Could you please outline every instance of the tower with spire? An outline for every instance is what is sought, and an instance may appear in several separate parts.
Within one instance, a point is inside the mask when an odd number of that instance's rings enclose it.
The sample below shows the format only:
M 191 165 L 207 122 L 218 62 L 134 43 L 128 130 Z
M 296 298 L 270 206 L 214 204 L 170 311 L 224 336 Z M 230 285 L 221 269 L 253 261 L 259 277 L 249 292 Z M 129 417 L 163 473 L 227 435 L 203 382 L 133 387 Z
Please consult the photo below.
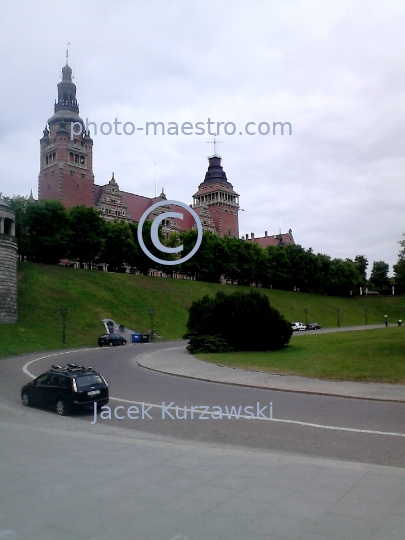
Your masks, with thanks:
M 209 164 L 204 180 L 199 186 L 197 192 L 193 196 L 193 207 L 199 213 L 208 211 L 220 236 L 232 236 L 238 238 L 239 234 L 239 223 L 238 219 L 239 205 L 239 194 L 235 192 L 232 185 L 227 179 L 226 174 L 221 165 L 221 157 L 216 151 L 214 140 L 214 154 L 208 158 Z
M 38 192 L 39 200 L 50 199 L 58 199 L 67 208 L 82 204 L 89 206 L 94 206 L 94 180 L 92 158 L 93 142 L 79 115 L 79 107 L 76 97 L 76 86 L 72 80 L 72 70 L 68 63 L 68 51 L 66 57 L 66 64 L 62 69 L 62 80 L 57 84 L 58 98 L 54 106 L 54 114 L 48 120 L 40 140 L 40 169 L 38 185 Z M 76 122 L 82 126 L 81 133 L 71 133 L 71 125 Z

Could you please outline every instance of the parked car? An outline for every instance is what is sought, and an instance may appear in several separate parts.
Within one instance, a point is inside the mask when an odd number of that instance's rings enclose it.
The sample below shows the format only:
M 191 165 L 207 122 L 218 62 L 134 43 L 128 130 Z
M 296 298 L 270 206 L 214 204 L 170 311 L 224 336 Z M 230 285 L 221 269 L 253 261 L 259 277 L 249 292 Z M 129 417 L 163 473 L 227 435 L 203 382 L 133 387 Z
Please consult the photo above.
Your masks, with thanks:
M 91 367 L 79 366 L 75 364 L 67 364 L 66 367 L 58 366 L 54 366 L 31 382 L 23 386 L 21 390 L 21 398 L 24 406 L 30 406 L 35 405 L 52 408 L 56 409 L 57 414 L 64 416 L 68 414 L 75 408 L 82 408 L 93 407 L 96 402 L 98 408 L 109 403 L 109 395 L 108 384 L 104 377 Z
M 99 337 L 98 340 L 98 345 L 101 347 L 105 345 L 108 346 L 113 346 L 126 345 L 126 340 L 121 335 L 112 333 L 110 334 L 105 334 Z
M 308 330 L 317 330 L 322 328 L 322 327 L 319 323 L 313 322 L 308 324 L 307 327 Z
M 307 328 L 303 323 L 298 321 L 299 322 L 293 322 L 291 323 L 291 327 L 293 331 L 303 331 L 307 330 Z

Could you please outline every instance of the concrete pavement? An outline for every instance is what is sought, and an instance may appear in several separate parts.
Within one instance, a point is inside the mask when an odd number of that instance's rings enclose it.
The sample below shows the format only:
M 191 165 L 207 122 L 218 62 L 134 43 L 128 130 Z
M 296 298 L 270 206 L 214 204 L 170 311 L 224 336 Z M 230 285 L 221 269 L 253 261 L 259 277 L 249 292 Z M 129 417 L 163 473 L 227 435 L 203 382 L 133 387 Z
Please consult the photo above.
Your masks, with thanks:
M 285 453 L 257 452 L 216 445 L 165 440 L 142 433 L 104 425 L 85 426 L 71 417 L 60 417 L 48 411 L 12 407 L 0 403 L 1 452 L 0 457 L 0 538 L 10 540 L 146 540 L 401 540 L 405 537 L 405 469 L 303 457 Z

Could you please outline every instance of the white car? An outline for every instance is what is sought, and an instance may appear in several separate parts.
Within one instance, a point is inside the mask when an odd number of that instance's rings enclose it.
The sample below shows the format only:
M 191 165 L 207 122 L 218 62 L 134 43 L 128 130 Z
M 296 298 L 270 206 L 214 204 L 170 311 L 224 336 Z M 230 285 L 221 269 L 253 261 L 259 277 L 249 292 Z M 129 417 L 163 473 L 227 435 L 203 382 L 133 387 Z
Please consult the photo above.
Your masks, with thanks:
M 305 325 L 301 322 L 292 322 L 291 325 L 292 330 L 295 331 L 306 331 L 307 329 L 306 325 Z

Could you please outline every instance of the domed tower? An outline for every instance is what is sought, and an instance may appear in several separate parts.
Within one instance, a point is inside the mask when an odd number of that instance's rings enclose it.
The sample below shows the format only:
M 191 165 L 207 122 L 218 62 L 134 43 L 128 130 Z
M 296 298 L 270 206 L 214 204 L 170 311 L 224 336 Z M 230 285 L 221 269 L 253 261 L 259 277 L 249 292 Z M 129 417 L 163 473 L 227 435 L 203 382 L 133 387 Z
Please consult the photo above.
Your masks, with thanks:
M 238 211 L 239 213 L 239 195 L 234 190 L 232 185 L 227 179 L 227 177 L 221 165 L 221 157 L 216 153 L 214 148 L 214 154 L 208 158 L 209 162 L 209 166 L 203 182 L 199 185 L 197 193 L 193 195 L 193 208 L 197 208 L 201 207 L 208 208 L 215 225 L 217 233 L 221 236 L 230 236 L 238 238 L 239 234 Z
M 1 199 L 0 193 L 0 324 L 9 324 L 16 323 L 18 318 L 17 303 L 17 262 L 18 256 L 17 241 L 15 235 L 15 213 L 7 203 Z
M 67 208 L 82 204 L 89 206 L 94 206 L 94 177 L 92 169 L 92 157 L 93 143 L 89 132 L 85 130 L 84 122 L 79 115 L 79 107 L 76 97 L 76 86 L 72 80 L 72 70 L 66 58 L 66 64 L 62 69 L 62 80 L 58 84 L 58 100 L 55 104 L 53 117 L 49 118 L 40 141 L 40 166 L 38 195 L 39 200 L 50 199 L 58 199 Z

